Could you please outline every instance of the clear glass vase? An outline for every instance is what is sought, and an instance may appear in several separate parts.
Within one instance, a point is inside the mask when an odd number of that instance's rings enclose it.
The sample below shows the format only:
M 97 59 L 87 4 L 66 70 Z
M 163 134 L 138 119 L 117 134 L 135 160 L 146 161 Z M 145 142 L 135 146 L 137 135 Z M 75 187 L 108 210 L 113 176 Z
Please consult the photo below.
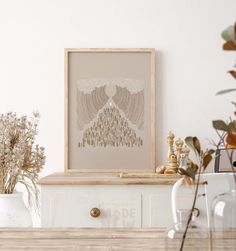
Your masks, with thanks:
M 229 191 L 222 194 L 217 195 L 213 200 L 212 202 L 211 215 L 211 227 L 215 230 L 220 231 L 218 230 L 229 229 L 235 229 L 236 227 L 236 185 L 233 177 L 233 173 L 232 175 L 228 174 L 230 175 L 227 175 L 230 188 Z
M 212 248 L 212 250 L 216 250 L 220 246 L 224 250 L 232 250 L 232 247 L 235 247 L 235 251 L 236 249 L 236 210 L 236 185 L 233 174 L 228 174 L 227 176 L 230 189 L 226 192 L 222 194 L 217 195 L 212 201 L 211 214 Z
M 174 224 L 169 228 L 168 228 L 166 232 L 165 245 L 165 249 L 166 251 L 171 250 L 181 250 L 181 246 L 188 219 L 191 210 L 181 209 L 177 211 L 178 215 L 179 222 L 175 224 Z M 197 226 L 196 226 L 194 218 L 193 218 L 190 224 L 184 241 L 183 250 L 187 251 L 192 250 L 209 250 L 210 244 L 209 237 L 209 233 L 207 229 L 203 229 Z

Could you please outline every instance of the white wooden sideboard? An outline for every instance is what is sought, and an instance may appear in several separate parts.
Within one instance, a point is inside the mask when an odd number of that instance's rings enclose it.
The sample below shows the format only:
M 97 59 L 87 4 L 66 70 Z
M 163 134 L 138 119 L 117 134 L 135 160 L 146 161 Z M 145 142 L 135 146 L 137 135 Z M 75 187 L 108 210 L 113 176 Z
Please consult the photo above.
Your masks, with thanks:
M 91 228 L 164 228 L 169 226 L 173 223 L 171 204 L 171 192 L 173 185 L 178 179 L 176 178 L 159 178 L 134 179 L 120 178 L 110 174 L 96 175 L 93 176 L 84 174 L 57 173 L 41 179 L 39 182 L 41 186 L 41 227 L 68 227 Z M 207 189 L 207 197 L 204 191 L 204 186 L 200 185 L 199 195 L 196 206 L 200 210 L 200 214 L 197 219 L 197 223 L 204 227 L 208 225 L 206 205 L 206 198 L 209 209 L 213 197 L 217 194 L 224 192 L 228 190 L 227 174 L 206 174 L 203 178 L 208 182 Z M 177 198 L 178 204 L 178 208 L 187 209 L 191 207 L 193 196 L 194 188 L 181 187 Z

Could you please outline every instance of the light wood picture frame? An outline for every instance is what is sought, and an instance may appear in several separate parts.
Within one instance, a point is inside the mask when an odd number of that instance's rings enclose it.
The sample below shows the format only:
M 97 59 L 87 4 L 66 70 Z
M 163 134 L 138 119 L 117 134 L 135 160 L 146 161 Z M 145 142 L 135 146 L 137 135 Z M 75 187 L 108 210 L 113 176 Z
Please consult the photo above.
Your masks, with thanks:
M 128 49 L 121 48 L 117 49 L 65 49 L 65 172 L 113 172 L 155 172 L 155 49 L 148 48 Z

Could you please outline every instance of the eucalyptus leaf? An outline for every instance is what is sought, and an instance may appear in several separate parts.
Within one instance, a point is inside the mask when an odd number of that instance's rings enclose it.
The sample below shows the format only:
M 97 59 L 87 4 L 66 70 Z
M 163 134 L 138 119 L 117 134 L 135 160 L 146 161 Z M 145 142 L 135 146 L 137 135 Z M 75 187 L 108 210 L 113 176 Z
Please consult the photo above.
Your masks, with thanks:
M 203 166 L 204 170 L 205 170 L 211 161 L 212 159 L 212 155 L 210 154 L 208 154 L 204 156 L 203 161 Z
M 217 92 L 216 95 L 220 95 L 225 94 L 231 92 L 236 91 L 236 88 L 232 88 L 234 89 L 228 89 Z
M 188 135 L 185 139 L 186 144 L 194 146 L 193 145 L 193 137 L 189 136 Z
M 236 42 L 235 42 L 231 40 L 226 42 L 223 44 L 223 50 L 231 50 L 229 51 L 233 50 L 232 51 L 236 50 Z
M 199 140 L 197 137 L 193 137 L 193 144 L 199 155 L 200 155 L 201 149 L 200 141 Z
M 196 173 L 190 168 L 185 169 L 179 168 L 178 171 L 181 175 L 185 175 L 192 178 L 194 181 L 195 179 L 195 175 Z
M 199 168 L 198 165 L 192 162 L 190 166 L 192 170 L 193 170 L 196 174 Z
M 216 120 L 212 122 L 213 126 L 214 129 L 224 131 L 228 131 L 228 127 L 226 123 L 222 120 Z
M 229 71 L 229 72 L 231 75 L 232 76 L 236 79 L 236 71 L 232 70 Z
M 227 145 L 228 144 L 232 146 L 236 147 L 236 134 L 234 133 L 230 133 L 232 132 L 228 133 L 227 137 L 226 138 Z
M 234 27 L 233 25 L 232 25 L 228 27 L 224 30 L 223 31 L 221 34 L 222 38 L 226 41 L 231 41 L 229 40 L 236 42 L 236 37 Z
M 208 149 L 208 154 L 212 154 L 211 155 L 215 153 L 215 150 L 211 149 L 209 151 Z
M 185 138 L 185 142 L 187 146 L 193 150 L 194 150 L 195 153 L 198 153 L 194 145 L 193 138 L 194 137 L 189 136 Z
M 236 127 L 235 122 L 230 122 L 228 126 L 229 131 L 236 133 Z

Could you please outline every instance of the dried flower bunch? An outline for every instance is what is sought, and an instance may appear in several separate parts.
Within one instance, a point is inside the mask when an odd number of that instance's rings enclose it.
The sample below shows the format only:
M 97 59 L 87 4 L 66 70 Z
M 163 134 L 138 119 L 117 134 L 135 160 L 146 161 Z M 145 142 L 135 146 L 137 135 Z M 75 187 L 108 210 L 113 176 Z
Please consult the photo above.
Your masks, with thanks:
M 9 194 L 13 193 L 17 183 L 23 184 L 28 192 L 29 200 L 32 194 L 38 196 L 38 189 L 36 183 L 38 178 L 38 174 L 41 170 L 45 162 L 44 148 L 37 145 L 35 145 L 35 137 L 37 134 L 37 128 L 39 119 L 39 115 L 36 111 L 31 119 L 25 116 L 17 117 L 16 113 L 9 113 L 0 115 L 0 193 L 5 194 Z

